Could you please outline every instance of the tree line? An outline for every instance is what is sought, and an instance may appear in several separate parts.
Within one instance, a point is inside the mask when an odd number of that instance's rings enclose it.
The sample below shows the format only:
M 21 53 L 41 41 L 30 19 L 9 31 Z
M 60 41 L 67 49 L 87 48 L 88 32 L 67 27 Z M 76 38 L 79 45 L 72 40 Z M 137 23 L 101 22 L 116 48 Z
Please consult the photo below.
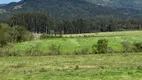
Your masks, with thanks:
M 46 13 L 35 12 L 32 12 L 28 13 L 18 13 L 14 14 L 6 20 L 5 21 L 1 20 L 0 22 L 9 24 L 9 26 L 20 25 L 20 26 L 24 26 L 29 30 L 32 32 L 37 33 L 48 33 L 62 34 L 60 33 L 69 34 L 75 34 L 86 33 L 99 32 L 114 31 L 131 30 L 135 30 L 142 29 L 142 19 L 128 19 L 126 20 L 117 18 L 113 16 L 91 16 L 95 18 L 93 19 L 87 19 L 81 18 L 74 20 L 56 20 L 51 17 Z

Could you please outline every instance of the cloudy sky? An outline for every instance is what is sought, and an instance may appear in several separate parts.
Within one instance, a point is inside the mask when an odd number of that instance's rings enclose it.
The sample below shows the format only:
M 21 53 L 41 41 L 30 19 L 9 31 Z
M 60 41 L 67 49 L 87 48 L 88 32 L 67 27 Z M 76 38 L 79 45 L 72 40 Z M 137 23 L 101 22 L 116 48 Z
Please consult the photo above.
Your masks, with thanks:
M 17 2 L 21 0 L 0 0 L 0 4 L 13 2 Z

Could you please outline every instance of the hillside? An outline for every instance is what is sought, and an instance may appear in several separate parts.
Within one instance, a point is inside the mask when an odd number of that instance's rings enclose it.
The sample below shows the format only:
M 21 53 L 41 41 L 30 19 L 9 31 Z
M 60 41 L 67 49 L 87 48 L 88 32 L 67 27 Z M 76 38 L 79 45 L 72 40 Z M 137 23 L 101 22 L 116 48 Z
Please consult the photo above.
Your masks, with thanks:
M 0 4 L 0 7 L 7 5 L 5 4 Z
M 6 11 L 0 14 L 4 14 L 8 13 L 10 14 L 14 12 L 14 13 L 17 12 L 48 12 L 53 18 L 58 19 L 68 19 L 81 18 L 79 17 L 86 18 L 94 18 L 91 16 L 100 15 L 113 15 L 117 17 L 125 18 L 130 17 L 136 17 L 134 18 L 138 17 L 138 19 L 141 15 L 142 11 L 130 8 L 126 8 L 120 7 L 122 8 L 117 8 L 106 6 L 108 7 L 96 4 L 93 4 L 87 1 L 81 0 L 22 0 L 22 1 L 15 3 L 17 2 L 13 2 L 4 6 L 0 7 L 0 9 L 4 10 Z M 99 3 L 98 1 L 97 3 Z
M 118 9 L 118 7 L 127 8 L 140 9 L 142 9 L 142 0 L 86 0 L 84 1 L 90 2 L 94 4 L 105 6 L 113 7 L 117 7 Z

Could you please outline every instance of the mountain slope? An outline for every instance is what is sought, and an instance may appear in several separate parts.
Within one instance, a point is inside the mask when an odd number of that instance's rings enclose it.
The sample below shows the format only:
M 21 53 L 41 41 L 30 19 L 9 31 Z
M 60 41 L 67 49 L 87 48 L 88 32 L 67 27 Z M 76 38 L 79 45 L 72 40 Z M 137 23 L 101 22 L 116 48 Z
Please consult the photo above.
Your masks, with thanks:
M 86 0 L 84 1 L 90 2 L 94 4 L 105 6 L 116 7 L 129 8 L 138 9 L 142 9 L 142 0 Z
M 0 4 L 0 7 L 7 5 L 5 4 Z
M 134 15 L 139 16 L 141 13 L 141 11 L 133 9 L 121 8 L 103 7 L 105 6 L 94 4 L 93 4 L 89 2 L 82 0 L 23 0 L 19 2 L 18 3 L 14 2 L 1 7 L 0 9 L 4 10 L 6 11 L 2 13 L 6 13 L 23 12 L 47 12 L 53 17 L 57 19 L 68 19 L 81 18 L 79 17 L 86 18 L 92 18 L 92 16 L 97 15 L 114 15 L 119 17 L 123 17 L 136 16 Z

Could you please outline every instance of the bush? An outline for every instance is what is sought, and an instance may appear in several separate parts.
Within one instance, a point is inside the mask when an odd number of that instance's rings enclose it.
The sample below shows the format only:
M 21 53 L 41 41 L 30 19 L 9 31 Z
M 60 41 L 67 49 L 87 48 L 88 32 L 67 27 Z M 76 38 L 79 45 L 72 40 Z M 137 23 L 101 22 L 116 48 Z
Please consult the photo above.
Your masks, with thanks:
M 77 70 L 79 69 L 79 65 L 76 65 L 74 69 Z
M 89 54 L 89 50 L 86 48 L 85 48 L 81 50 L 81 54 Z
M 32 40 L 34 38 L 31 32 L 27 31 L 24 27 L 20 26 L 13 26 L 13 28 L 12 26 L 13 30 L 12 34 L 11 34 L 14 40 L 14 41 L 19 42 Z
M 6 45 L 8 45 L 6 44 L 10 41 L 11 37 L 10 34 L 11 28 L 7 26 L 9 25 L 6 25 L 2 24 L 4 25 L 0 24 L 0 47 L 2 47 Z
M 89 50 L 86 48 L 84 48 L 80 50 L 75 50 L 74 49 L 73 54 L 77 55 L 82 54 L 86 55 L 84 54 L 89 54 Z
M 12 56 L 16 56 L 18 55 L 14 53 L 16 52 L 11 52 L 10 50 L 13 45 L 9 45 L 7 46 L 2 47 L 4 48 L 0 48 L 0 57 Z
M 4 49 L 0 48 L 0 57 L 8 56 L 7 55 L 7 51 L 9 53 L 7 49 Z
M 107 53 L 108 45 L 108 41 L 105 39 L 101 39 L 99 40 L 98 41 L 96 45 L 95 43 L 92 47 L 93 51 L 93 53 Z
M 6 38 L 1 36 L 0 43 L 0 47 L 2 47 L 6 45 L 7 45 L 7 41 Z
M 40 50 L 40 44 L 35 44 L 37 45 L 32 46 L 26 50 L 25 56 L 26 55 L 27 56 L 42 56 L 43 55 Z
M 24 27 L 20 26 L 16 26 L 10 27 L 9 25 L 5 24 L 0 24 L 0 47 L 2 47 L 6 45 L 10 42 L 19 42 L 32 40 L 34 38 L 31 32 L 27 31 Z
M 137 52 L 141 52 L 142 50 L 142 42 L 138 42 L 133 44 L 135 47 L 135 49 L 133 49 Z
M 134 46 L 129 42 L 128 41 L 125 41 L 121 42 L 121 43 L 123 47 L 123 52 L 133 52 L 133 50 Z
M 53 44 L 52 43 L 49 47 L 50 53 L 52 55 L 60 55 L 61 51 L 61 46 L 59 45 L 60 46 Z
M 108 53 L 115 53 L 114 49 L 110 47 L 108 47 L 107 50 Z
M 97 46 L 95 43 L 92 47 L 92 53 L 98 54 L 96 53 L 98 53 Z

